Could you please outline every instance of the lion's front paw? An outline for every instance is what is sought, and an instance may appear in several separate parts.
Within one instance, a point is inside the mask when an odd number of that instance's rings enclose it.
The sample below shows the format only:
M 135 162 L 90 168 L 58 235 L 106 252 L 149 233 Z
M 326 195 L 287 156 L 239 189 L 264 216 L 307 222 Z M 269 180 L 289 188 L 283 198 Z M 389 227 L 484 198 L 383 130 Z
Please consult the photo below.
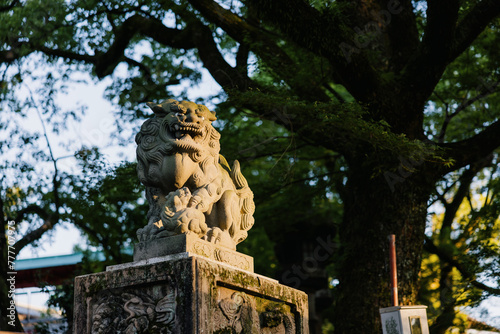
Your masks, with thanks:
M 205 236 L 203 239 L 215 244 L 219 245 L 235 250 L 235 245 L 228 231 L 223 230 L 218 227 L 214 227 L 214 228 L 209 229 Z
M 152 227 L 152 224 L 149 224 L 142 228 L 139 228 L 136 233 L 138 238 L 140 242 L 143 242 L 148 240 L 151 239 L 155 232 Z

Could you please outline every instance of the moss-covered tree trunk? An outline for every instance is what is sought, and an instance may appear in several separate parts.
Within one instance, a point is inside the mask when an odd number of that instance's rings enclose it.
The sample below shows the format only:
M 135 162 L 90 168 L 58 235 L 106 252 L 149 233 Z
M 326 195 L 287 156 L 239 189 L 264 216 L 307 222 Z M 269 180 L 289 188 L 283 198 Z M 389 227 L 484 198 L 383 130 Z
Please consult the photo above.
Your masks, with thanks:
M 335 328 L 335 333 L 346 334 L 365 333 L 363 334 L 381 333 L 382 329 L 380 322 L 379 307 L 392 307 L 391 298 L 389 267 L 389 246 L 388 237 L 391 233 L 396 235 L 399 299 L 401 304 L 409 305 L 415 303 L 417 293 L 419 272 L 426 218 L 427 201 L 431 191 L 433 175 L 425 175 L 424 162 L 412 161 L 414 168 L 422 167 L 420 171 L 410 168 L 402 162 L 392 170 L 378 172 L 378 175 L 361 160 L 367 161 L 372 157 L 368 155 L 357 157 L 355 162 L 350 164 L 349 178 L 344 199 L 345 209 L 340 234 L 342 245 L 342 261 L 339 272 L 340 284 L 338 288 Z

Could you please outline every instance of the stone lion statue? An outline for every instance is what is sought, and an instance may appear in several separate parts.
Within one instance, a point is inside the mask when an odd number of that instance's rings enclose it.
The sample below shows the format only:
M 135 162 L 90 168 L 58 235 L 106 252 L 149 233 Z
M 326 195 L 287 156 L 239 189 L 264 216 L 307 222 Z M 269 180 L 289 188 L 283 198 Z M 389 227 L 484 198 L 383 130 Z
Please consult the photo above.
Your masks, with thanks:
M 140 242 L 174 235 L 193 233 L 206 240 L 236 250 L 236 244 L 247 238 L 247 232 L 254 224 L 253 213 L 255 209 L 252 193 L 245 178 L 241 173 L 238 161 L 230 168 L 223 156 L 219 154 L 220 146 L 220 134 L 212 127 L 212 121 L 216 120 L 215 114 L 206 107 L 192 102 L 169 99 L 159 104 L 147 103 L 156 115 L 144 123 L 136 137 L 138 164 L 137 168 L 139 179 L 146 187 L 146 196 L 150 206 L 147 225 L 136 232 Z

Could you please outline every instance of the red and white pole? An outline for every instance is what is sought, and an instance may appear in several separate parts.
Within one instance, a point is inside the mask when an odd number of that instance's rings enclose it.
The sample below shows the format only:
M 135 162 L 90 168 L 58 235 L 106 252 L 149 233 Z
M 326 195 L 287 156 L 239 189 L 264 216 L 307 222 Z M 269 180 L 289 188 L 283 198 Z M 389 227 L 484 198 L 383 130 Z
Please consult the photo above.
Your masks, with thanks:
M 391 294 L 392 306 L 398 306 L 398 299 L 397 276 L 397 271 L 396 252 L 396 248 L 395 244 L 396 240 L 396 236 L 393 234 L 389 236 L 390 250 L 390 263 L 391 285 Z

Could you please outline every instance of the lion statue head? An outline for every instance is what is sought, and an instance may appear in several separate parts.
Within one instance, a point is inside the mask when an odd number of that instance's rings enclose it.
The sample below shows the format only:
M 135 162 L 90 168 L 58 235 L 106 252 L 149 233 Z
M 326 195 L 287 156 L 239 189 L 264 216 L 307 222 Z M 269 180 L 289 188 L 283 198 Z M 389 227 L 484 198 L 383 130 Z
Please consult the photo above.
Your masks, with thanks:
M 211 162 L 215 162 L 219 160 L 220 143 L 219 145 L 220 134 L 212 127 L 212 121 L 216 120 L 215 114 L 203 105 L 192 102 L 169 99 L 160 104 L 147 103 L 157 116 L 148 120 L 142 125 L 140 132 L 136 136 L 138 164 L 138 175 L 141 182 L 147 186 L 159 187 L 167 193 L 182 187 L 181 178 L 177 178 L 173 184 L 169 178 L 164 178 L 168 174 L 172 174 L 165 165 L 164 157 L 178 154 L 187 153 L 194 163 L 204 162 L 204 166 Z M 181 173 L 177 172 L 175 176 L 179 177 Z M 183 164 L 184 168 L 189 167 Z

